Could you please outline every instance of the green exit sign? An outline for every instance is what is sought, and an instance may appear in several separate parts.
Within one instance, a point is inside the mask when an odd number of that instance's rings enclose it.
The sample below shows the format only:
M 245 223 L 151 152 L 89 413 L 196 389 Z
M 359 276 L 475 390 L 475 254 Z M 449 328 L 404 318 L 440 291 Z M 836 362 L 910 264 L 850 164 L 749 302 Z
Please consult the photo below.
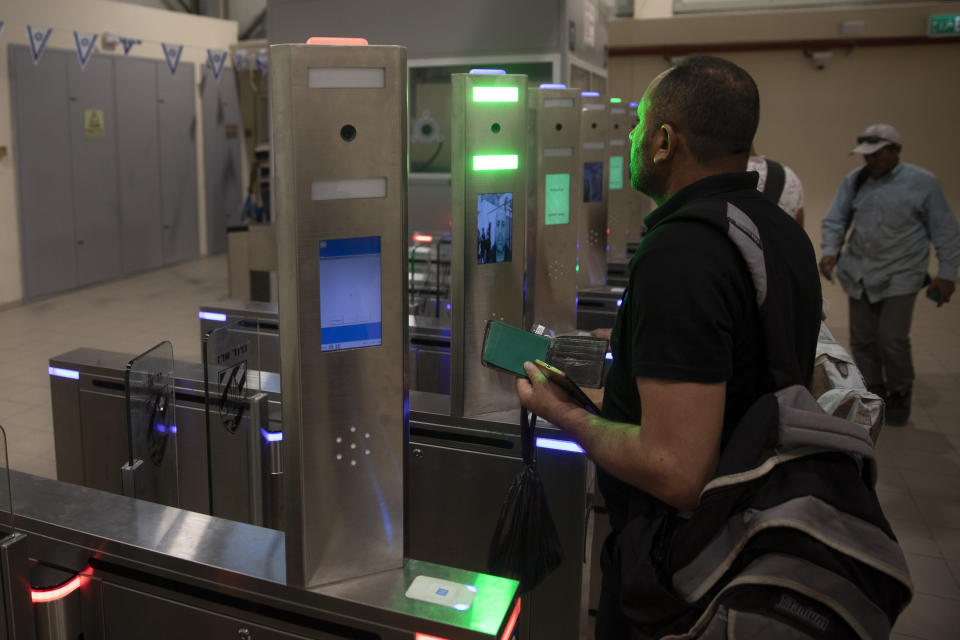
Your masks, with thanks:
M 945 15 L 933 15 L 929 16 L 927 35 L 930 37 L 951 36 L 960 36 L 960 14 L 949 14 Z

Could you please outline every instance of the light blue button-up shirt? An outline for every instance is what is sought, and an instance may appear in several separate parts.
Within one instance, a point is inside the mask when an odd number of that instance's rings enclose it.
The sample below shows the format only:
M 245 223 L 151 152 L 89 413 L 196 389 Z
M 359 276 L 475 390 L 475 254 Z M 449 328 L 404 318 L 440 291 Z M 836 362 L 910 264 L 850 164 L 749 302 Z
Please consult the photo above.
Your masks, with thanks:
M 870 301 L 875 302 L 889 297 L 914 293 L 922 288 L 927 271 L 930 243 L 934 245 L 939 264 L 937 277 L 952 281 L 956 279 L 960 258 L 960 227 L 937 178 L 930 171 L 900 161 L 889 173 L 877 179 L 868 178 L 854 197 L 855 181 L 860 169 L 856 169 L 847 174 L 831 204 L 822 224 L 822 256 L 835 256 L 839 253 L 852 217 L 852 230 L 838 261 L 837 276 L 849 296 L 860 300 L 865 292 Z

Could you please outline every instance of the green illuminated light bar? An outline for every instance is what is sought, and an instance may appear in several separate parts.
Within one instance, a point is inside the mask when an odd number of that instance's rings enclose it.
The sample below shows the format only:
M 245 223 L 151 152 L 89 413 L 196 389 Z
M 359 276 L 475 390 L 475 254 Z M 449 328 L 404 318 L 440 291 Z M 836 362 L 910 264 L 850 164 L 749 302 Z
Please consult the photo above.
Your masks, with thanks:
M 518 155 L 479 155 L 473 157 L 473 171 L 501 170 L 518 169 Z
M 621 98 L 613 97 L 609 99 L 611 103 L 621 103 L 622 101 L 622 99 Z
M 518 102 L 519 98 L 519 88 L 506 86 L 490 87 L 485 87 L 477 86 L 473 88 L 473 102 Z

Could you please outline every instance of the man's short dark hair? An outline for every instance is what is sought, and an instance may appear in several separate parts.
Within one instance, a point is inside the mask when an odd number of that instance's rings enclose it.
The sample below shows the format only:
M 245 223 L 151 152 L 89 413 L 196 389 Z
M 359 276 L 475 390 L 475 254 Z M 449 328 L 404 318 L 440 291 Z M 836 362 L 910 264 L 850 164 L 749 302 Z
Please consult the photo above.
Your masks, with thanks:
M 666 123 L 671 124 L 686 136 L 691 152 L 699 162 L 708 163 L 730 156 L 748 155 L 759 122 L 759 94 L 755 83 L 748 73 L 738 66 L 726 60 L 710 56 L 692 56 L 684 59 L 663 77 L 653 93 L 651 104 L 655 122 L 649 122 L 654 128 Z

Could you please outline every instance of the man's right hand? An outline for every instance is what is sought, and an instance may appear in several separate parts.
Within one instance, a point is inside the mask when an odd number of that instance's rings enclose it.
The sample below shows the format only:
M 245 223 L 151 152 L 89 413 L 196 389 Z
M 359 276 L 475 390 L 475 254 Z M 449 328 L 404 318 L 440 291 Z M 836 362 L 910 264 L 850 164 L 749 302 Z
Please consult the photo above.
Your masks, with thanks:
M 837 262 L 836 256 L 823 256 L 819 263 L 819 268 L 821 273 L 828 281 L 833 282 L 833 270 L 835 269 Z

